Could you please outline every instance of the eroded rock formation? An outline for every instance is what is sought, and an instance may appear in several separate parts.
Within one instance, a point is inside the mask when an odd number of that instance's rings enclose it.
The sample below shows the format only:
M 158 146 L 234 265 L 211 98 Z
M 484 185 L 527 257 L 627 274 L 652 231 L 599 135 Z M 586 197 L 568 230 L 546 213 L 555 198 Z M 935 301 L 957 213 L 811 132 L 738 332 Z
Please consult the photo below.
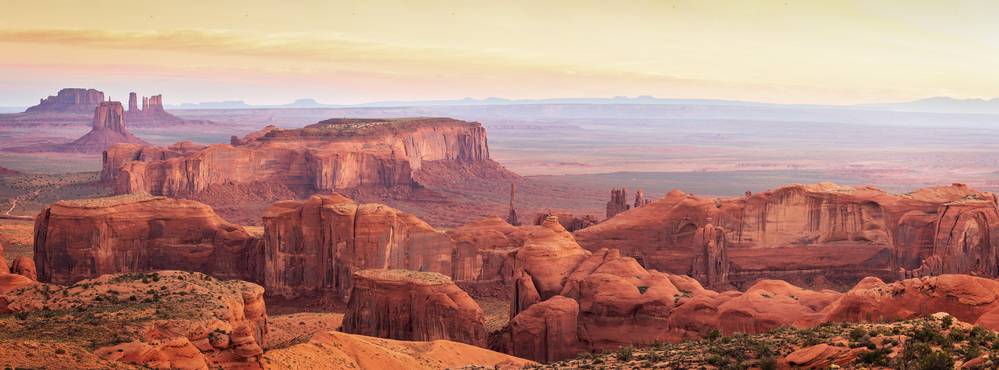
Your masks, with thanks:
M 344 332 L 392 339 L 426 341 L 443 339 L 485 347 L 486 343 L 483 312 L 477 303 L 466 293 L 456 286 L 450 278 L 438 273 L 390 269 L 370 269 L 356 272 L 342 328 Z
M 568 213 L 559 213 L 549 210 L 545 212 L 536 214 L 533 223 L 536 225 L 541 225 L 549 217 L 553 216 L 558 218 L 559 222 L 567 231 L 572 232 L 597 224 L 599 222 L 594 215 L 586 215 L 578 216 Z
M 120 102 L 100 102 L 94 111 L 91 131 L 74 141 L 69 143 L 57 146 L 54 150 L 66 152 L 101 153 L 116 144 L 133 144 L 148 145 L 148 143 L 130 133 L 125 126 L 125 115 L 124 110 Z
M 382 269 L 390 268 L 441 273 L 452 277 L 452 256 L 455 246 L 445 233 L 439 231 L 414 216 L 380 204 L 360 204 L 340 195 L 327 196 L 313 196 L 305 201 L 289 201 L 275 203 L 264 217 L 264 284 L 270 293 L 290 298 L 328 292 L 347 299 L 353 273 L 358 270 L 371 268 Z
M 848 287 L 866 276 L 875 276 L 886 280 L 944 273 L 964 273 L 997 277 L 999 234 L 993 231 L 999 224 L 995 194 L 975 191 L 963 185 L 923 189 L 909 194 L 894 195 L 872 188 L 851 188 L 825 183 L 813 185 L 791 185 L 763 193 L 724 199 L 698 197 L 675 190 L 661 199 L 574 233 L 580 244 L 587 249 L 615 248 L 639 260 L 644 266 L 671 273 L 693 275 L 705 284 L 717 287 L 732 285 L 744 288 L 754 281 L 765 278 L 780 279 L 808 286 Z
M 627 211 L 630 207 L 627 203 L 627 191 L 626 187 L 621 189 L 611 189 L 611 198 L 606 205 L 606 218 L 609 219 L 621 212 Z
M 105 100 L 104 93 L 95 89 L 73 88 L 63 88 L 56 95 L 41 99 L 38 105 L 27 108 L 26 113 L 38 113 L 51 112 L 87 114 L 93 111 L 99 104 Z
M 279 184 L 302 194 L 360 188 L 394 189 L 402 191 L 419 187 L 418 172 L 426 164 L 432 162 L 448 162 L 465 169 L 452 171 L 451 175 L 458 179 L 471 168 L 487 168 L 495 175 L 509 180 L 513 175 L 489 159 L 485 131 L 480 124 L 442 118 L 384 119 L 333 119 L 298 129 L 269 129 L 232 142 L 237 145 L 216 144 L 190 153 L 175 152 L 169 148 L 149 147 L 116 148 L 110 151 L 101 176 L 112 181 L 116 193 L 148 192 L 155 195 L 186 196 L 204 191 L 213 184 L 248 184 L 254 182 Z
M 252 237 L 241 227 L 227 222 L 216 215 L 210 207 L 198 202 L 136 194 L 105 198 L 56 202 L 41 212 L 36 219 L 35 230 L 34 256 L 40 281 L 68 284 L 103 274 L 137 272 L 164 269 L 179 269 L 209 273 L 217 277 L 257 281 L 260 253 L 258 240 Z
M 177 271 L 162 271 L 146 274 L 106 275 L 67 286 L 36 284 L 23 289 L 8 292 L 0 297 L 0 312 L 21 314 L 26 322 L 44 319 L 53 332 L 31 333 L 32 337 L 72 344 L 78 341 L 93 341 L 86 345 L 96 345 L 94 353 L 105 360 L 155 368 L 181 368 L 190 369 L 207 368 L 248 369 L 259 368 L 267 333 L 267 319 L 262 287 L 238 280 L 220 281 L 203 274 Z M 75 322 L 92 322 L 93 337 L 81 336 L 63 326 Z M 20 328 L 7 333 L 16 337 L 29 335 L 16 332 L 34 329 Z M 44 313 L 54 311 L 69 317 L 49 318 Z
M 910 319 L 938 312 L 948 312 L 959 319 L 994 329 L 999 327 L 999 281 L 965 275 L 945 275 L 912 279 L 886 284 L 875 278 L 865 279 L 847 293 L 804 289 L 780 280 L 759 280 L 744 292 L 734 291 L 718 292 L 704 288 L 693 278 L 643 269 L 634 258 L 622 256 L 617 250 L 600 249 L 572 269 L 563 281 L 560 294 L 546 300 L 535 294 L 516 294 L 510 304 L 522 306 L 491 345 L 496 349 L 538 361 L 551 361 L 573 357 L 576 351 L 610 350 L 628 345 L 699 338 L 716 329 L 724 334 L 743 333 L 763 333 L 778 327 L 810 327 L 829 322 L 877 322 Z M 578 315 L 574 318 L 566 314 L 575 304 Z M 569 326 L 575 327 L 576 339 L 571 340 Z M 526 281 L 521 289 L 531 289 L 533 283 Z
M 129 107 L 127 112 L 127 117 L 130 122 L 142 125 L 168 124 L 173 123 L 181 123 L 185 121 L 165 111 L 162 101 L 162 95 L 156 95 L 149 97 L 142 96 L 142 106 L 139 110 L 138 103 L 138 97 L 136 93 L 132 91 L 129 98 Z

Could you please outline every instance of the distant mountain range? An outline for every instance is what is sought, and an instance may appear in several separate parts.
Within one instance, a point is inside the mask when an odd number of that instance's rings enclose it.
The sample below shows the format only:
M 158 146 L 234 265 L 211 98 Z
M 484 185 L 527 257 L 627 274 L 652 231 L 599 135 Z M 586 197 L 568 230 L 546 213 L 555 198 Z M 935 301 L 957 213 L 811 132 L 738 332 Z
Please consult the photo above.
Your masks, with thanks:
M 230 101 L 191 103 L 176 105 L 167 105 L 166 109 L 263 109 L 286 108 L 332 108 L 442 106 L 527 105 L 560 104 L 572 104 L 657 105 L 707 105 L 761 107 L 811 107 L 916 112 L 978 114 L 999 114 L 999 98 L 989 99 L 959 99 L 947 97 L 937 97 L 897 103 L 846 105 L 811 105 L 767 103 L 714 99 L 668 99 L 649 96 L 627 97 L 619 96 L 611 98 L 562 98 L 540 99 L 511 99 L 492 97 L 482 99 L 468 98 L 453 100 L 388 101 L 355 104 L 324 104 L 310 98 L 298 99 L 291 103 L 278 105 L 253 105 L 240 101 Z
M 864 107 L 882 110 L 904 111 L 949 113 L 999 114 L 999 98 L 987 99 L 959 99 L 947 97 L 934 97 L 932 98 L 923 99 L 907 102 L 880 104 L 875 104 L 861 105 Z

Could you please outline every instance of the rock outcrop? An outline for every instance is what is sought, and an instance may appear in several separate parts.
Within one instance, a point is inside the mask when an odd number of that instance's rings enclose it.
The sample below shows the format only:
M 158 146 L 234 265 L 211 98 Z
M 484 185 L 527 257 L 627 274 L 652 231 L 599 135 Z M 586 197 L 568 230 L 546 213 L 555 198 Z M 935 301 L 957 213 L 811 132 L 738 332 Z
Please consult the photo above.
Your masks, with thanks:
M 117 144 L 132 144 L 149 145 L 148 143 L 130 133 L 125 126 L 125 115 L 124 110 L 120 102 L 100 102 L 94 111 L 94 115 L 91 131 L 74 141 L 69 143 L 56 146 L 55 150 L 63 152 L 100 153 Z
M 129 98 L 129 107 L 126 113 L 129 121 L 136 124 L 147 125 L 181 123 L 186 121 L 165 111 L 162 101 L 162 95 L 156 95 L 149 97 L 142 96 L 142 106 L 139 110 L 138 103 L 138 97 L 136 93 L 132 91 Z
M 73 88 L 63 88 L 56 95 L 41 99 L 38 105 L 27 108 L 26 113 L 43 113 L 47 112 L 70 113 L 87 114 L 93 111 L 99 104 L 105 100 L 104 93 L 95 89 Z
M 511 175 L 490 159 L 484 130 L 480 124 L 443 118 L 383 119 L 333 119 L 298 129 L 267 129 L 266 133 L 251 134 L 242 140 L 234 140 L 238 145 L 215 144 L 190 153 L 175 152 L 169 148 L 143 147 L 114 148 L 106 159 L 102 177 L 113 181 L 116 194 L 147 192 L 154 195 L 189 196 L 205 190 L 213 184 L 248 184 L 254 182 L 282 185 L 301 194 L 363 188 L 406 190 L 420 187 L 416 174 L 427 162 L 450 162 L 463 168 L 486 167 L 501 175 Z M 456 171 L 451 174 L 457 178 L 465 171 Z
M 154 368 L 204 369 L 209 368 L 244 369 L 260 368 L 259 360 L 266 342 L 267 319 L 262 287 L 241 281 L 220 281 L 203 274 L 177 271 L 162 271 L 153 273 L 106 275 L 67 286 L 37 284 L 0 295 L 0 313 L 17 313 L 26 326 L 8 329 L 7 334 L 15 338 L 29 337 L 62 343 L 96 347 L 95 354 L 105 360 Z M 49 330 L 40 332 L 31 325 L 43 325 Z M 81 330 L 80 323 L 85 323 L 86 329 Z
M 599 222 L 594 215 L 588 215 L 576 216 L 570 213 L 562 213 L 549 211 L 536 214 L 533 223 L 536 225 L 541 225 L 549 217 L 553 216 L 558 218 L 560 224 L 569 232 L 574 232 L 596 224 Z
M 354 282 L 342 328 L 343 332 L 393 339 L 418 341 L 449 340 L 485 347 L 486 341 L 483 312 L 477 303 L 466 293 L 456 286 L 450 278 L 438 273 L 388 269 L 370 269 L 356 272 L 353 278 Z
M 227 222 L 216 215 L 211 208 L 198 202 L 137 194 L 114 197 L 56 202 L 41 212 L 35 220 L 34 258 L 40 281 L 68 284 L 105 274 L 138 272 L 165 269 L 178 269 L 208 273 L 216 277 L 256 281 L 261 274 L 259 270 L 261 253 L 259 242 L 241 227 Z
M 445 233 L 439 231 L 414 216 L 380 204 L 360 204 L 340 195 L 327 196 L 313 196 L 305 201 L 288 201 L 275 203 L 264 217 L 264 283 L 270 294 L 291 298 L 328 292 L 344 299 L 348 297 L 354 271 L 370 268 L 383 269 L 389 268 L 441 273 L 452 277 L 452 257 L 456 247 Z
M 609 219 L 621 212 L 627 211 L 631 208 L 627 203 L 627 191 L 626 187 L 621 189 L 611 189 L 611 198 L 606 205 L 606 218 Z
M 886 284 L 875 278 L 865 279 L 847 293 L 804 289 L 780 280 L 760 280 L 744 292 L 734 291 L 718 292 L 704 288 L 695 280 L 686 276 L 667 274 L 642 268 L 634 258 L 622 256 L 619 251 L 602 249 L 589 256 L 565 277 L 560 294 L 544 300 L 538 295 L 514 295 L 511 305 L 522 305 L 527 299 L 534 302 L 514 313 L 511 321 L 491 344 L 493 348 L 534 360 L 547 362 L 573 357 L 576 351 L 610 350 L 629 345 L 657 342 L 676 342 L 703 337 L 715 329 L 726 335 L 736 333 L 764 333 L 779 327 L 812 327 L 829 322 L 880 322 L 917 318 L 937 312 L 949 312 L 958 319 L 993 329 L 999 328 L 999 281 L 965 275 L 945 275 L 912 279 Z M 565 328 L 576 327 L 574 341 Z M 523 286 L 530 289 L 532 282 L 528 279 Z M 565 312 L 578 312 L 574 318 Z
M 723 199 L 699 197 L 674 190 L 661 199 L 618 215 L 599 224 L 575 232 L 575 237 L 586 249 L 615 248 L 637 259 L 643 266 L 671 273 L 691 275 L 710 286 L 721 288 L 732 286 L 744 288 L 758 279 L 780 279 L 803 285 L 821 287 L 847 287 L 870 275 L 887 280 L 945 273 L 960 273 L 999 276 L 999 233 L 993 231 L 999 226 L 995 194 L 975 191 L 963 185 L 923 189 L 909 194 L 894 195 L 872 188 L 853 188 L 824 183 L 813 185 L 791 185 L 763 193 Z
M 21 256 L 14 259 L 10 266 L 10 273 L 24 276 L 34 281 L 38 280 L 36 265 L 32 259 L 25 256 Z

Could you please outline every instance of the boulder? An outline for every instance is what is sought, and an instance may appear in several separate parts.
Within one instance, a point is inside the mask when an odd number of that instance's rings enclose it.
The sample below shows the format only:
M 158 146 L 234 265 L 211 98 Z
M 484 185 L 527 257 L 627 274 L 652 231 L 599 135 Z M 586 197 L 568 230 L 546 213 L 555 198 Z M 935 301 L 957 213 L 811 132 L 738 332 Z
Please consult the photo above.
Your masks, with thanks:
M 573 357 L 577 353 L 579 340 L 577 330 L 577 318 L 579 314 L 579 305 L 575 300 L 561 296 L 554 296 L 548 300 L 532 305 L 512 319 L 508 325 L 499 333 L 491 345 L 494 349 L 520 357 L 540 362 L 551 362 Z
M 10 267 L 10 273 L 15 274 L 21 275 L 28 278 L 33 281 L 37 281 L 38 279 L 36 266 L 34 262 L 31 258 L 24 256 L 20 256 L 14 259 Z
M 369 269 L 356 272 L 347 310 L 342 327 L 343 332 L 393 339 L 421 341 L 448 340 L 485 347 L 486 343 L 483 312 L 476 302 L 467 294 L 455 285 L 451 279 L 439 273 L 398 270 Z

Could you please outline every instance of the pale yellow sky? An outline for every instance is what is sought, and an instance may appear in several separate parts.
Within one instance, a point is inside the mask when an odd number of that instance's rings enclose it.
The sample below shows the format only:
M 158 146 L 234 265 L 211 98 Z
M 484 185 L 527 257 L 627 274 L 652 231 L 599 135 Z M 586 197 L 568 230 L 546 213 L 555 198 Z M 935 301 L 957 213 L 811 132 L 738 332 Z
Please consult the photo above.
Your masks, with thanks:
M 117 96 L 132 91 L 167 94 L 167 103 L 241 99 L 253 103 L 281 103 L 308 96 L 329 103 L 353 103 L 381 100 L 420 100 L 494 96 L 510 98 L 595 97 L 650 95 L 668 98 L 717 98 L 775 102 L 840 104 L 897 101 L 934 96 L 999 97 L 999 1 L 524 1 L 342 1 L 89 1 L 3 1 L 0 17 L 0 105 L 27 105 L 63 86 L 96 87 Z

